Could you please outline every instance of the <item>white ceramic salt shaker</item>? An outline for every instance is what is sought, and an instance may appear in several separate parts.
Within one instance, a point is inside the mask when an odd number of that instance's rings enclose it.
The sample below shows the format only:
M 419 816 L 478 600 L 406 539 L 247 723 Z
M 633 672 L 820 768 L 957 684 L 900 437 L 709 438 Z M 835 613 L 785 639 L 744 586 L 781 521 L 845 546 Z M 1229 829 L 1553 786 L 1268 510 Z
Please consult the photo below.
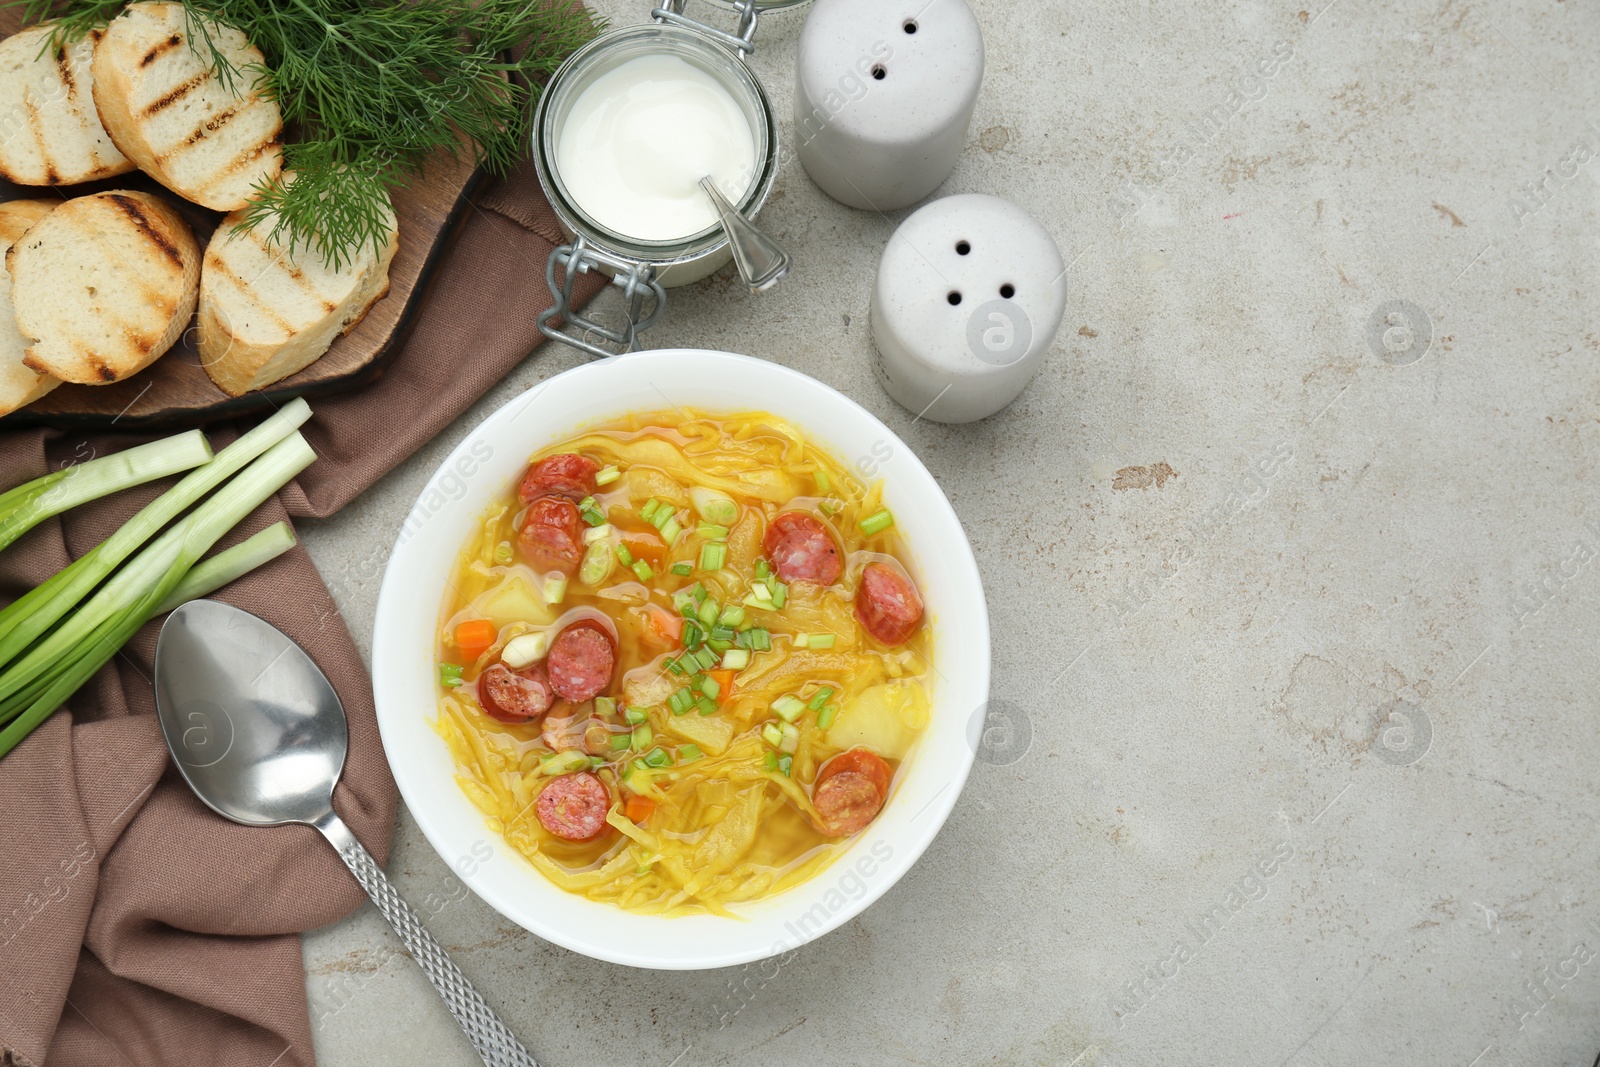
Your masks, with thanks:
M 962 194 L 936 200 L 910 215 L 892 235 L 881 260 L 870 304 L 870 326 L 879 380 L 896 402 L 922 417 L 945 423 L 969 422 L 989 416 L 1009 404 L 1031 380 L 1053 342 L 1065 310 L 1067 288 L 1063 262 L 1053 238 L 1035 218 L 1008 200 L 981 194 Z
M 794 137 L 799 157 L 808 174 L 829 195 L 848 206 L 885 211 L 907 206 L 932 193 L 951 173 L 964 145 L 983 74 L 984 50 L 979 24 L 964 0 L 815 0 L 798 42 Z

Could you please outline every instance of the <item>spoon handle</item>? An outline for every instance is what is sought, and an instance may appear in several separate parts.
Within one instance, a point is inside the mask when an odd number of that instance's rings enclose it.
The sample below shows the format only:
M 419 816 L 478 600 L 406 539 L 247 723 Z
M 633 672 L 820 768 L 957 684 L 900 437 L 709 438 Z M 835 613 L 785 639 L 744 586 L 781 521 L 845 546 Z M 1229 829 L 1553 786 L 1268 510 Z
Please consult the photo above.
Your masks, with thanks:
M 537 1062 L 510 1031 L 423 925 L 419 917 L 393 887 L 378 864 L 338 816 L 331 813 L 315 825 L 334 847 L 413 956 L 483 1060 L 490 1067 L 538 1067 Z

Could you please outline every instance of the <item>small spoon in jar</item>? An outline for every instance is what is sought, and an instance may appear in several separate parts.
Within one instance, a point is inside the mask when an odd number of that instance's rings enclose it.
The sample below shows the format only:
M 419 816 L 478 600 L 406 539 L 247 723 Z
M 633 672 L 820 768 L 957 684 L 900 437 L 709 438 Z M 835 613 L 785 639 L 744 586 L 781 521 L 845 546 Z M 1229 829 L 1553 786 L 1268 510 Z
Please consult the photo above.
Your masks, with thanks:
M 739 274 L 752 291 L 762 291 L 776 283 L 789 272 L 790 257 L 782 247 L 737 210 L 717 187 L 710 176 L 701 177 L 700 184 L 712 201 L 728 236 L 732 255 Z

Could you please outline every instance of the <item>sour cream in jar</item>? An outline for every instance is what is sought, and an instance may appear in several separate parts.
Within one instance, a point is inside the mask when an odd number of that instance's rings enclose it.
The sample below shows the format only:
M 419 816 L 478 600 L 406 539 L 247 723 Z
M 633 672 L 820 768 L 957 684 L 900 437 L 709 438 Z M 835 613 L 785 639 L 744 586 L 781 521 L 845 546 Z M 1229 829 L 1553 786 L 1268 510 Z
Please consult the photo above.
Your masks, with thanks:
M 570 198 L 592 219 L 618 234 L 644 241 L 671 241 L 687 237 L 717 224 L 718 218 L 698 180 L 709 174 L 732 203 L 739 204 L 755 175 L 757 142 L 748 117 L 728 89 L 699 67 L 671 54 L 643 54 L 624 61 L 586 85 L 567 111 L 556 142 L 555 167 Z

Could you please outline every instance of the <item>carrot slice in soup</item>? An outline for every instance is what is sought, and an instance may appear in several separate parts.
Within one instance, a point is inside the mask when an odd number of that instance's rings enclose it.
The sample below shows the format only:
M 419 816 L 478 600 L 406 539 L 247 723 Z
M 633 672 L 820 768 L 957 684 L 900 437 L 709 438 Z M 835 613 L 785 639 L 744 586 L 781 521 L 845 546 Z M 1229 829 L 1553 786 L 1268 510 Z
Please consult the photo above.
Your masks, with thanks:
M 455 630 L 455 639 L 465 659 L 469 662 L 476 660 L 494 643 L 498 635 L 497 629 L 491 621 L 486 619 L 478 619 L 460 623 Z

